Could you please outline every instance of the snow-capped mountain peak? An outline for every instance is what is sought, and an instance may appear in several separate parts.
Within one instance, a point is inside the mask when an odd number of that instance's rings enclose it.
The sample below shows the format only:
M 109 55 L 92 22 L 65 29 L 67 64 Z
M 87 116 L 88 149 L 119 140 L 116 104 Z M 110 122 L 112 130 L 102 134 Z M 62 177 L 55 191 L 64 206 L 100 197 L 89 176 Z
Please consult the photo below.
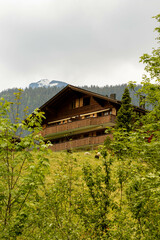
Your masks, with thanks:
M 29 84 L 29 88 L 33 88 L 34 90 L 34 88 L 43 87 L 55 87 L 53 86 L 60 87 L 64 87 L 68 84 L 67 83 L 60 81 L 54 80 L 50 81 L 47 79 L 43 79 L 39 80 L 38 82 L 36 82 Z
M 37 84 L 40 86 L 38 87 L 42 86 L 41 87 L 49 85 L 49 80 L 47 79 L 42 79 L 37 82 Z

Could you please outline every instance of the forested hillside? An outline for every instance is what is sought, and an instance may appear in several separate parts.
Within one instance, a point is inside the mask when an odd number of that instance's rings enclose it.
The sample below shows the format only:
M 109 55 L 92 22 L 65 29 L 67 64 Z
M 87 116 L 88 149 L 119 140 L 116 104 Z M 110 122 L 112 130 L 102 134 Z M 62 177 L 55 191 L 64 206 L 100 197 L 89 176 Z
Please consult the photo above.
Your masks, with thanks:
M 24 89 L 22 96 L 21 104 L 19 108 L 20 113 L 20 117 L 23 117 L 23 111 L 22 111 L 27 105 L 29 108 L 29 113 L 33 112 L 34 109 L 39 107 L 60 91 L 62 90 L 62 88 L 52 87 L 47 87 L 49 88 L 43 87 L 39 87 L 41 88 L 34 88 L 36 89 L 28 88 Z M 98 93 L 106 96 L 106 95 L 110 96 L 111 93 L 116 93 L 116 99 L 121 100 L 122 95 L 126 86 L 126 84 L 122 84 L 124 85 L 108 86 L 100 87 L 96 86 L 92 86 L 88 87 L 89 86 L 83 86 L 84 89 Z M 0 99 L 2 96 L 5 100 L 13 102 L 14 97 L 14 92 L 18 92 L 18 88 L 12 88 L 14 89 L 9 89 L 1 92 L 0 95 Z M 139 101 L 138 99 L 131 90 L 130 94 L 132 99 L 132 103 L 135 105 L 139 105 Z M 139 85 L 136 90 L 140 88 L 140 85 Z

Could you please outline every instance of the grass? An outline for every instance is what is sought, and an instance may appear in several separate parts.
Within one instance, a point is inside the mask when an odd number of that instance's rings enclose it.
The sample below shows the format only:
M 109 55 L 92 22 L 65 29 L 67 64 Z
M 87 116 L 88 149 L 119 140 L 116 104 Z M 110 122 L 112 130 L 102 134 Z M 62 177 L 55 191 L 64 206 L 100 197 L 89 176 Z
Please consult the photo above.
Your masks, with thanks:
M 57 170 L 60 170 L 62 163 L 66 161 L 66 158 L 68 158 L 68 160 L 74 159 L 76 164 L 74 164 L 74 172 L 77 172 L 78 175 L 82 175 L 82 169 L 83 165 L 89 163 L 93 166 L 97 166 L 100 162 L 101 156 L 100 159 L 98 159 L 95 158 L 95 154 L 97 153 L 97 150 L 95 150 L 87 152 L 83 151 L 73 151 L 72 154 L 67 154 L 67 152 L 65 151 L 55 152 L 51 152 L 49 157 L 50 165 L 50 171 L 51 173 L 49 178 L 51 179 Z M 86 154 L 87 153 L 89 154 Z

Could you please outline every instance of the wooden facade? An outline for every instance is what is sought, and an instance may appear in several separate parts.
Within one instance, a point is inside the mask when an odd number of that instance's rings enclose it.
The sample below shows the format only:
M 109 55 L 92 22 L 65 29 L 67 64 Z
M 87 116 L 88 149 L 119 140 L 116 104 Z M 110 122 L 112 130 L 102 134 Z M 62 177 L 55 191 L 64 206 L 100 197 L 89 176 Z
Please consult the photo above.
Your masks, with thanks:
M 42 134 L 47 142 L 48 139 L 53 143 L 52 150 L 57 151 L 66 149 L 82 147 L 90 145 L 95 145 L 102 144 L 106 137 L 105 130 L 107 126 L 115 127 L 116 119 L 117 112 L 121 105 L 121 101 L 88 91 L 74 86 L 68 85 L 56 95 L 43 105 L 39 109 L 45 113 L 45 120 L 43 120 L 43 129 Z M 140 114 L 144 112 L 145 110 L 139 107 L 135 107 L 136 111 Z

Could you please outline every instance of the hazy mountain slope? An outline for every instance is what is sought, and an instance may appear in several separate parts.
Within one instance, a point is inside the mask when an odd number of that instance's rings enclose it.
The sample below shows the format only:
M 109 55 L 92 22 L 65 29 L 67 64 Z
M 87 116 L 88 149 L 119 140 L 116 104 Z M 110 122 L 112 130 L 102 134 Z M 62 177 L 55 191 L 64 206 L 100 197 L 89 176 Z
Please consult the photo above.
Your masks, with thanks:
M 33 112 L 34 109 L 41 106 L 43 104 L 56 94 L 61 90 L 64 88 L 62 87 L 40 87 L 36 88 L 25 88 L 22 94 L 22 98 L 20 108 L 20 116 L 23 117 L 23 110 L 27 105 L 29 108 L 29 113 Z M 106 95 L 110 96 L 111 93 L 116 93 L 116 99 L 121 100 L 122 95 L 126 86 L 126 84 L 122 84 L 124 85 L 110 86 L 101 87 L 95 86 L 90 86 L 92 87 L 85 86 L 81 87 L 87 90 L 95 92 L 106 96 Z M 0 97 L 2 97 L 9 101 L 13 101 L 14 97 L 13 93 L 19 91 L 17 90 L 19 89 L 15 88 L 13 89 L 9 89 L 0 93 Z M 131 93 L 132 103 L 135 105 L 139 105 L 139 101 L 132 91 Z M 138 85 L 137 89 L 141 87 L 139 86 Z

